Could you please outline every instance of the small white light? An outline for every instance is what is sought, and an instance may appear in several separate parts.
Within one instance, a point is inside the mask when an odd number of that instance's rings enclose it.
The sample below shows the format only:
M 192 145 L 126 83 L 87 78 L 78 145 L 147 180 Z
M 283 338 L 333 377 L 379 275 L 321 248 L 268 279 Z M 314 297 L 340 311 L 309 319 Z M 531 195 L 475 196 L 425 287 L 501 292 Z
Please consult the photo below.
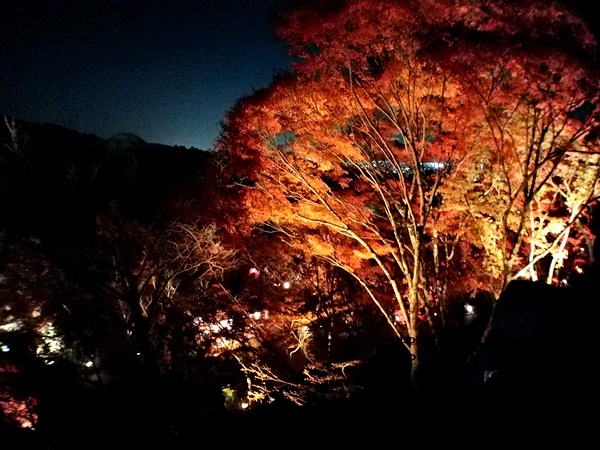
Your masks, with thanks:
M 10 350 L 9 346 L 7 345 L 2 345 L 0 348 L 1 351 L 4 352 L 9 352 Z
M 472 305 L 468 304 L 465 304 L 465 309 L 467 312 L 468 313 L 473 313 L 474 309 Z
M 290 282 L 287 281 L 283 283 L 284 290 L 285 289 L 289 289 L 290 287 Z
M 89 368 L 90 367 L 94 364 L 93 363 L 92 361 L 89 361 L 85 363 L 85 366 Z
M 241 403 L 241 407 L 244 409 L 247 409 L 249 406 L 249 404 L 245 402 Z

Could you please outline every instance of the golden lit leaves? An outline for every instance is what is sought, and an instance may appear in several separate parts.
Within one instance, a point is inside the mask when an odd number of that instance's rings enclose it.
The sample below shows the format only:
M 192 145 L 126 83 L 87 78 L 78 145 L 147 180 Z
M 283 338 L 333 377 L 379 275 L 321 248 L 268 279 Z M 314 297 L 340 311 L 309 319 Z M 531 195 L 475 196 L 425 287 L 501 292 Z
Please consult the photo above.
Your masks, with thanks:
M 310 234 L 306 236 L 305 245 L 310 254 L 318 255 L 324 257 L 333 257 L 335 253 L 334 245 L 330 241 L 324 240 L 318 235 Z

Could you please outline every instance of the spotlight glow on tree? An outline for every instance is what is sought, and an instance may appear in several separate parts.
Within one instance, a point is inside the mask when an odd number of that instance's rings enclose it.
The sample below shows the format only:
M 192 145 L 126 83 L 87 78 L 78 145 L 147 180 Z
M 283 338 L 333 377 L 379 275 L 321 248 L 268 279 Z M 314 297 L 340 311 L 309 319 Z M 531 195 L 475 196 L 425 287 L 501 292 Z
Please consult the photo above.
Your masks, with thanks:
M 564 49 L 558 30 L 572 29 L 582 48 L 592 43 L 581 22 L 552 3 L 554 29 L 547 30 L 548 5 L 535 2 L 506 6 L 503 2 L 387 1 L 352 0 L 339 2 L 326 12 L 305 5 L 281 18 L 278 30 L 298 59 L 294 72 L 277 78 L 269 88 L 241 100 L 229 114 L 218 145 L 226 167 L 246 190 L 245 204 L 253 221 L 281 232 L 291 246 L 321 258 L 353 275 L 413 356 L 412 373 L 416 380 L 420 363 L 422 330 L 428 328 L 434 336 L 445 321 L 445 304 L 451 297 L 487 289 L 498 294 L 512 278 L 541 276 L 550 281 L 567 256 L 569 239 L 582 211 L 598 193 L 597 131 L 598 127 L 598 79 L 596 73 Z

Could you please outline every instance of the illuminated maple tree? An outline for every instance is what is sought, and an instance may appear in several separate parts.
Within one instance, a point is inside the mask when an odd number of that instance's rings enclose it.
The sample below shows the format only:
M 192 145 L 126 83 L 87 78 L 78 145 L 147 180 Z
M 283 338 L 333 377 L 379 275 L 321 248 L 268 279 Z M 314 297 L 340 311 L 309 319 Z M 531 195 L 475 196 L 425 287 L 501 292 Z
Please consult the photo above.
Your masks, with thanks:
M 593 153 L 595 141 L 588 139 L 597 127 L 597 78 L 567 53 L 554 50 L 552 34 L 534 42 L 546 47 L 511 46 L 514 36 L 537 36 L 549 10 L 541 4 L 526 2 L 514 16 L 516 5 L 504 7 L 499 2 L 385 1 L 354 0 L 328 3 L 328 9 L 304 4 L 281 18 L 277 30 L 298 59 L 294 72 L 277 77 L 269 88 L 241 100 L 227 117 L 218 147 L 233 179 L 247 189 L 245 203 L 254 223 L 266 224 L 285 235 L 290 245 L 324 259 L 354 277 L 413 356 L 413 377 L 418 373 L 423 325 L 435 334 L 444 321 L 445 304 L 451 297 L 487 289 L 497 294 L 511 278 L 531 276 L 541 270 L 550 281 L 557 265 L 563 264 L 566 240 L 583 207 L 597 195 L 598 164 Z M 552 22 L 563 31 L 583 24 L 553 4 Z M 585 46 L 593 43 L 584 29 L 576 34 Z M 543 268 L 540 260 L 557 255 Z M 447 52 L 438 60 L 435 53 Z

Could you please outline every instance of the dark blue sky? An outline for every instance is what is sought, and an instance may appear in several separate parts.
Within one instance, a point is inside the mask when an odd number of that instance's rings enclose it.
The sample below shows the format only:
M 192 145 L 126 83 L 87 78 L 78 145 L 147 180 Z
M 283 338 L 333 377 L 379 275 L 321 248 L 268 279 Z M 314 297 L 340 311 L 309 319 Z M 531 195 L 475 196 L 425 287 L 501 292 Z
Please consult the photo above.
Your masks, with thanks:
M 270 27 L 269 13 L 285 6 L 287 0 L 0 0 L 0 113 L 37 122 L 50 122 L 103 137 L 125 132 L 137 134 L 148 142 L 210 149 L 225 113 L 240 97 L 268 85 L 276 72 L 288 68 L 290 61 L 284 45 L 276 40 Z

